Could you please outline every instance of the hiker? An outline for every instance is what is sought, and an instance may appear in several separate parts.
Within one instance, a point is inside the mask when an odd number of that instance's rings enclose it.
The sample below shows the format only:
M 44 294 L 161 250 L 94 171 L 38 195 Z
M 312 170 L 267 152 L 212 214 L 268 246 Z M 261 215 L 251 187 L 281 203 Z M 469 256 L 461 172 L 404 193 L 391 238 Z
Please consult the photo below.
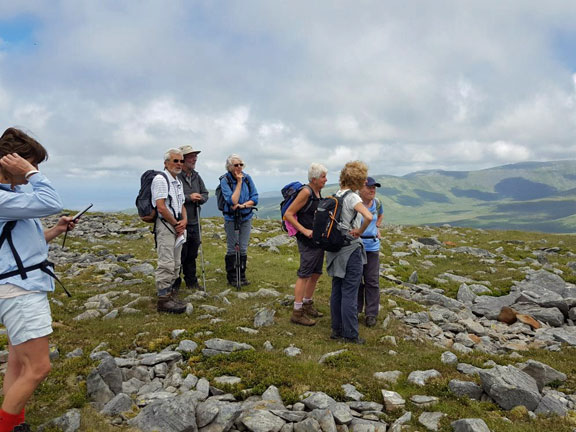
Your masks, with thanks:
M 361 282 L 363 266 L 366 262 L 366 255 L 363 244 L 360 238 L 372 220 L 372 214 L 364 205 L 359 195 L 355 192 L 363 187 L 367 178 L 367 166 L 361 160 L 347 163 L 341 171 L 339 182 L 340 188 L 335 195 L 342 196 L 349 191 L 343 199 L 341 226 L 341 230 L 347 232 L 350 242 L 336 252 L 326 252 L 327 275 L 333 277 L 330 303 L 332 332 L 330 338 L 352 343 L 362 344 L 366 341 L 359 337 L 358 326 L 357 305 L 358 289 Z
M 313 296 L 318 280 L 321 276 L 324 259 L 324 250 L 314 245 L 312 238 L 312 230 L 314 215 L 321 197 L 321 190 L 327 182 L 327 168 L 317 163 L 311 163 L 308 172 L 309 183 L 303 187 L 286 211 L 284 217 L 298 232 L 296 236 L 300 259 L 300 266 L 297 272 L 297 279 L 294 290 L 294 305 L 292 315 L 290 319 L 292 323 L 310 326 L 317 324 L 314 318 L 319 318 L 324 315 L 313 306 Z
M 372 327 L 376 325 L 379 308 L 380 297 L 379 282 L 379 266 L 380 234 L 379 229 L 381 225 L 383 217 L 383 213 L 382 204 L 376 196 L 376 188 L 382 186 L 374 178 L 368 177 L 364 186 L 360 189 L 359 194 L 365 207 L 369 210 L 373 217 L 368 227 L 361 236 L 366 253 L 367 261 L 363 268 L 363 277 L 358 292 L 358 314 L 365 312 L 365 326 Z
M 226 160 L 225 164 L 227 173 L 220 178 L 220 186 L 225 203 L 223 212 L 224 220 L 224 226 L 227 237 L 227 249 L 225 261 L 228 283 L 233 286 L 237 286 L 236 267 L 236 246 L 239 246 L 241 286 L 250 284 L 246 277 L 247 255 L 247 249 L 249 241 L 254 207 L 258 204 L 258 192 L 250 176 L 243 171 L 244 163 L 241 157 L 236 154 L 231 154 Z M 238 234 L 235 229 L 235 218 L 238 218 Z
M 180 147 L 184 158 L 184 165 L 181 173 L 177 176 L 182 183 L 185 199 L 185 205 L 187 217 L 186 234 L 186 243 L 183 245 L 181 255 L 181 263 L 184 276 L 184 281 L 187 289 L 194 290 L 200 289 L 196 273 L 196 259 L 198 255 L 198 250 L 201 242 L 199 222 L 200 206 L 207 202 L 209 194 L 202 179 L 195 169 L 196 164 L 200 150 L 194 150 L 192 146 L 187 145 Z M 177 283 L 178 289 L 180 284 L 180 278 L 178 278 Z
M 181 172 L 184 161 L 181 149 L 171 148 L 164 155 L 164 175 L 158 173 L 154 178 L 151 185 L 151 197 L 152 205 L 158 210 L 154 228 L 157 253 L 157 268 L 155 272 L 155 278 L 157 293 L 157 312 L 183 313 L 187 307 L 177 299 L 177 289 L 173 286 L 180 273 L 182 243 L 182 236 L 186 237 L 187 215 L 184 205 L 185 198 L 182 184 L 178 177 Z
M 59 213 L 62 209 L 62 201 L 50 182 L 38 169 L 38 165 L 49 157 L 46 149 L 34 139 L 18 129 L 8 128 L 0 138 L 0 230 L 3 234 L 0 250 L 0 321 L 6 328 L 8 339 L 8 363 L 3 382 L 3 393 L 4 397 L 0 411 L 0 432 L 16 430 L 30 430 L 25 421 L 25 405 L 35 390 L 51 370 L 49 354 L 49 336 L 52 332 L 52 322 L 47 292 L 54 290 L 52 264 L 47 261 L 48 255 L 47 243 L 68 230 L 72 230 L 75 225 L 71 217 L 61 216 L 56 225 L 49 229 L 44 230 L 39 218 Z M 32 192 L 24 192 L 20 186 L 29 183 L 32 188 Z M 24 271 L 15 275 L 9 276 L 8 272 Z M 17 263 L 17 255 L 21 261 L 21 268 Z

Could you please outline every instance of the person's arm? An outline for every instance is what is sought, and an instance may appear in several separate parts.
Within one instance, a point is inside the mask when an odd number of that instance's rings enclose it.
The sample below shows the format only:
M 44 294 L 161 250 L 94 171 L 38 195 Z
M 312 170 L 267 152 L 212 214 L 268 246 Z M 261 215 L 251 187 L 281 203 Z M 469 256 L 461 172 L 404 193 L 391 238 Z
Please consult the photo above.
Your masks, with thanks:
M 201 195 L 201 199 L 198 205 L 202 205 L 208 201 L 209 197 L 209 193 L 204 183 L 202 177 L 198 176 L 200 195 Z
M 170 209 L 167 207 L 166 202 L 166 198 L 160 198 L 156 200 L 156 207 L 158 212 L 162 217 L 167 222 L 175 228 L 178 222 Z
M 354 206 L 354 210 L 361 214 L 363 218 L 362 224 L 360 228 L 350 230 L 351 235 L 356 238 L 360 237 L 368 227 L 372 221 L 373 217 L 372 213 L 366 208 L 366 207 L 361 200 Z
M 177 235 L 181 235 L 186 229 L 187 221 L 187 213 L 184 205 L 183 204 L 181 211 L 182 218 L 178 221 L 177 222 L 174 226 Z
M 259 205 L 258 204 L 259 199 L 259 195 L 256 187 L 251 177 L 252 176 L 246 175 L 246 180 L 248 183 L 250 194 L 250 196 L 248 202 L 250 207 Z
M 285 219 L 295 228 L 306 237 L 311 238 L 312 236 L 312 230 L 306 228 L 302 225 L 298 221 L 295 216 L 306 204 L 312 193 L 307 187 L 303 187 L 298 194 L 294 200 L 290 205 L 286 211 L 284 215 Z
M 59 219 L 56 225 L 51 228 L 44 230 L 44 236 L 47 243 L 49 242 L 64 232 L 73 230 L 75 226 L 72 217 L 67 216 L 63 216 L 59 218 Z
M 244 180 L 243 173 L 241 173 L 236 176 L 236 185 L 234 190 L 231 196 L 232 207 L 234 210 L 239 207 L 241 207 L 239 202 L 241 194 L 242 186 Z

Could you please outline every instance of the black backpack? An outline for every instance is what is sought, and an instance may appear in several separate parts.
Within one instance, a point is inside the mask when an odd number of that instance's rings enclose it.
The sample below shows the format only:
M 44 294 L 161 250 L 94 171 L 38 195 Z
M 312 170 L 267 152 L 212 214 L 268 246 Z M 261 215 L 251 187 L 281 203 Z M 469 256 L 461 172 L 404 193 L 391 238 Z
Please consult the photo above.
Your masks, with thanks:
M 215 191 L 215 195 L 216 197 L 218 210 L 225 213 L 226 199 L 225 198 L 222 193 L 221 186 L 221 180 L 225 177 L 230 188 L 232 189 L 232 183 L 229 177 L 225 174 L 219 177 L 219 183 Z M 248 187 L 249 194 L 251 194 L 251 188 L 249 180 L 248 182 L 248 177 L 246 174 L 245 181 Z M 228 214 L 232 214 L 232 212 L 226 212 Z
M 168 190 L 170 190 L 170 183 L 167 176 L 163 171 L 147 170 L 141 176 L 141 187 L 135 202 L 140 219 L 145 222 L 151 223 L 155 222 L 157 214 L 156 208 L 151 204 L 151 185 L 154 178 L 159 174 L 165 178 L 168 185 Z M 172 198 L 169 193 L 168 197 L 169 203 L 169 207 L 172 208 Z
M 342 213 L 343 201 L 347 194 L 352 191 L 348 190 L 342 196 L 338 197 L 334 195 L 321 199 L 314 216 L 313 227 L 313 234 L 312 239 L 315 246 L 330 252 L 337 252 L 344 246 L 351 242 L 339 227 L 342 221 Z M 357 215 L 355 213 L 353 219 Z

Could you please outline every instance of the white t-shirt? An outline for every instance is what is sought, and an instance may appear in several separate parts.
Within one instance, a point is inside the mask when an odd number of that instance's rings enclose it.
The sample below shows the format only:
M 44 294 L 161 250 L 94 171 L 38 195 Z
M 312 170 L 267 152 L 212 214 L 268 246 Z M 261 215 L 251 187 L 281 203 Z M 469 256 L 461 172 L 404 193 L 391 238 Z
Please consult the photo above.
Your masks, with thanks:
M 360 228 L 362 219 L 360 213 L 356 212 L 354 208 L 357 204 L 362 202 L 360 197 L 357 193 L 353 192 L 347 194 L 344 198 L 343 203 L 341 223 L 341 230 L 348 231 L 354 228 Z M 338 191 L 335 195 L 338 197 L 340 197 L 350 189 L 344 189 Z M 352 220 L 353 216 L 355 218 Z

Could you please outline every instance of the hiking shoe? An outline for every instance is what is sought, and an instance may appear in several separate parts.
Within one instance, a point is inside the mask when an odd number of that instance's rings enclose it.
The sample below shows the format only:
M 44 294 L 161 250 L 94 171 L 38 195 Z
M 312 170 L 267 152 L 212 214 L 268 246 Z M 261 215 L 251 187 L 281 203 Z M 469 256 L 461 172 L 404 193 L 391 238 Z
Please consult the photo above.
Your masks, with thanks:
M 324 314 L 320 312 L 313 306 L 314 302 L 312 301 L 309 303 L 304 303 L 302 308 L 307 316 L 314 318 L 320 318 L 324 316 Z
M 343 339 L 343 336 L 339 333 L 334 330 L 332 330 L 330 337 L 330 339 L 335 340 L 339 340 Z
M 22 423 L 19 425 L 14 427 L 12 431 L 15 432 L 30 432 L 31 430 L 30 425 L 26 423 Z
M 290 320 L 292 323 L 307 326 L 312 326 L 316 324 L 316 321 L 315 321 L 311 319 L 304 313 L 303 309 L 296 310 L 294 309 L 291 317 Z
M 192 291 L 196 290 L 200 290 L 200 287 L 198 281 L 195 281 L 194 283 L 187 285 L 186 286 L 187 289 Z
M 343 342 L 346 343 L 350 343 L 362 345 L 365 344 L 366 341 L 362 338 L 358 337 L 354 338 L 343 338 Z
M 367 316 L 365 320 L 365 323 L 366 327 L 373 327 L 376 325 L 377 321 L 376 317 L 372 316 Z
M 241 278 L 241 285 L 243 286 L 250 285 L 250 283 L 244 276 L 242 277 Z
M 164 296 L 158 296 L 157 305 L 157 312 L 164 312 L 178 314 L 184 313 L 187 307 L 182 303 L 178 301 L 175 301 L 173 297 L 169 295 Z

